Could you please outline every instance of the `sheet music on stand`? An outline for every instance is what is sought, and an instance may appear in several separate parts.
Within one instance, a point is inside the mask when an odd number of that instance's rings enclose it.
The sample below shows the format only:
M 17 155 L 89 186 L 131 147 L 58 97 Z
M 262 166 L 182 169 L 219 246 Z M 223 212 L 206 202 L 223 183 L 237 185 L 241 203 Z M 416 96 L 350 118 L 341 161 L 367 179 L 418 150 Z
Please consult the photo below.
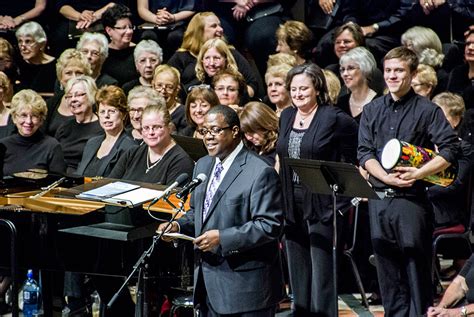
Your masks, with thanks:
M 141 186 L 120 181 L 116 182 L 112 182 L 103 186 L 86 191 L 76 195 L 76 198 L 81 199 L 99 201 L 106 203 L 127 207 L 135 207 L 152 200 L 163 192 L 155 189 L 146 188 Z

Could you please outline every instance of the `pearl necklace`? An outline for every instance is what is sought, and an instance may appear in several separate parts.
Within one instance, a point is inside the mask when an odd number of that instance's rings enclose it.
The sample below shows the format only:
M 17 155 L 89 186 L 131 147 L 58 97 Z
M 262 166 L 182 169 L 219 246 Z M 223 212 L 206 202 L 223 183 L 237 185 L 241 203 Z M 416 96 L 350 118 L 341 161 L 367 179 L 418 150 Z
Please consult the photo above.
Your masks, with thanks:
M 303 117 L 304 116 L 300 113 L 302 112 L 298 112 L 300 116 L 301 120 L 300 118 L 299 125 L 301 129 L 304 125 L 305 121 L 308 117 L 312 115 L 312 114 L 317 108 L 317 104 L 307 115 Z

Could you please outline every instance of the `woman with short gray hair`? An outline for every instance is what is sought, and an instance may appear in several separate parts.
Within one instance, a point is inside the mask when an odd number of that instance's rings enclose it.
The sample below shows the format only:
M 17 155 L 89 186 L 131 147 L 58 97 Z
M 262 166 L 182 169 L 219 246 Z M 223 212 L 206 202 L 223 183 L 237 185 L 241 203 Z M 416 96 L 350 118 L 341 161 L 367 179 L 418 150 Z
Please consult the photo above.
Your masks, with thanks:
M 27 88 L 32 89 L 40 93 L 53 93 L 56 76 L 55 71 L 55 57 L 46 54 L 47 37 L 45 31 L 39 23 L 35 22 L 27 22 L 20 27 L 15 33 L 18 43 L 19 52 L 22 58 L 18 63 L 20 75 L 20 80 L 19 89 L 23 89 Z
M 77 50 L 81 51 L 87 58 L 91 66 L 92 73 L 91 77 L 95 79 L 97 87 L 100 88 L 106 85 L 115 85 L 118 83 L 117 80 L 109 75 L 102 72 L 102 67 L 104 63 L 108 56 L 108 41 L 105 35 L 98 33 L 85 32 L 80 38 L 76 46 Z
M 359 121 L 364 106 L 378 96 L 376 92 L 371 88 L 369 86 L 376 68 L 376 62 L 372 53 L 363 47 L 357 47 L 352 49 L 340 57 L 340 74 L 349 93 L 339 98 L 337 106 L 347 113 L 356 120 Z
M 138 72 L 139 77 L 126 83 L 122 87 L 126 95 L 133 88 L 140 85 L 148 87 L 152 86 L 153 75 L 156 67 L 160 65 L 163 60 L 163 50 L 155 41 L 151 40 L 141 40 L 136 46 L 134 50 L 134 58 L 135 66 Z

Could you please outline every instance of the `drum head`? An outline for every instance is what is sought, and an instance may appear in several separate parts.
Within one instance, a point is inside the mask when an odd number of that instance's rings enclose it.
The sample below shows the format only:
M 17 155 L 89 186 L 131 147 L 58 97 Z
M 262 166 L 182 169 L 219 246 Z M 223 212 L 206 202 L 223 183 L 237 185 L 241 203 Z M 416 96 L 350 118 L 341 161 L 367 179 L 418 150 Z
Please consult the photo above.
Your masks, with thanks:
M 396 166 L 398 162 L 401 155 L 401 150 L 402 146 L 399 140 L 397 139 L 390 139 L 384 147 L 382 151 L 381 159 L 381 163 L 384 169 L 391 169 Z

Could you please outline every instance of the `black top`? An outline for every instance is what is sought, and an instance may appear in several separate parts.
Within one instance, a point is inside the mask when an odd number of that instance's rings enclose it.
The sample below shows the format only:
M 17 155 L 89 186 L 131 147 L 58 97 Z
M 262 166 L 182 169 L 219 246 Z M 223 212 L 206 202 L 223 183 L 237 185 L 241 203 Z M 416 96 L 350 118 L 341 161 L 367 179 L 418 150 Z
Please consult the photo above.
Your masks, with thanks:
M 190 53 L 186 51 L 177 51 L 168 61 L 168 65 L 172 66 L 178 69 L 181 75 L 181 83 L 186 89 L 190 86 L 194 84 L 200 84 L 196 77 L 195 66 L 196 68 L 196 58 Z M 243 76 L 247 84 L 252 87 L 255 92 L 255 96 L 259 96 L 258 87 L 258 83 L 257 78 L 247 60 L 235 49 L 231 48 L 231 51 L 236 61 L 237 66 L 239 71 Z M 185 92 L 187 93 L 187 89 Z
M 46 121 L 44 125 L 42 126 L 41 130 L 46 132 L 48 135 L 55 136 L 56 132 L 60 126 L 66 122 L 74 116 L 64 116 L 57 111 L 59 107 L 63 96 L 64 96 L 64 91 L 59 89 L 54 95 L 54 96 L 50 98 L 46 101 L 48 110 Z
M 474 108 L 474 78 L 469 79 L 469 68 L 468 64 L 463 64 L 456 67 L 450 72 L 446 89 L 451 92 L 459 94 L 463 97 L 465 103 L 466 109 Z
M 390 139 L 395 138 L 425 148 L 434 149 L 435 143 L 438 149 L 439 154 L 449 162 L 455 163 L 460 152 L 459 141 L 456 135 L 446 119 L 441 109 L 426 98 L 418 95 L 411 89 L 404 97 L 397 101 L 394 101 L 390 94 L 376 99 L 365 106 L 360 123 L 359 135 L 358 158 L 362 167 L 370 159 L 377 159 L 380 163 L 381 153 L 384 146 Z M 413 190 L 421 188 L 425 186 L 419 182 L 418 186 L 413 186 Z
M 68 5 L 74 8 L 76 11 L 81 12 L 85 10 L 91 10 L 95 11 L 103 7 L 112 1 L 108 0 L 56 0 L 56 6 L 57 12 L 63 5 Z M 119 0 L 118 1 L 114 1 L 112 2 L 118 3 L 122 3 L 124 2 Z
M 102 134 L 103 132 L 98 120 L 91 122 L 82 124 L 78 123 L 75 118 L 71 118 L 59 127 L 55 135 L 55 137 L 60 143 L 63 149 L 64 155 L 68 169 L 68 173 L 72 174 L 76 170 L 81 159 L 84 148 L 88 140 L 92 137 Z
M 135 48 L 131 45 L 130 47 L 120 50 L 109 48 L 109 55 L 103 65 L 102 72 L 105 73 L 114 78 L 118 81 L 118 85 L 121 86 L 130 81 L 137 78 L 137 71 L 135 65 L 133 53 Z
M 191 176 L 194 167 L 194 163 L 187 153 L 178 145 L 173 146 L 163 157 L 160 162 L 147 173 L 148 147 L 145 143 L 140 146 L 124 153 L 108 177 L 113 178 L 135 181 L 164 184 L 168 185 L 174 182 L 179 175 L 183 173 L 187 173 Z
M 179 134 L 187 127 L 187 123 L 185 115 L 185 106 L 181 104 L 180 104 L 171 115 L 171 120 L 175 126 L 176 128 L 176 133 Z
M 474 303 L 474 254 L 470 256 L 470 257 L 466 262 L 460 272 L 459 275 L 465 278 L 468 289 L 466 295 L 466 299 L 468 303 Z
M 96 81 L 97 88 L 100 88 L 106 85 L 118 85 L 118 81 L 114 78 L 110 76 L 107 74 L 101 73 L 96 80 Z
M 56 78 L 56 61 L 55 59 L 48 63 L 44 64 L 38 64 L 38 65 L 27 63 L 22 59 L 18 62 L 20 74 L 20 80 L 19 89 L 30 89 L 34 90 L 39 93 L 44 92 L 54 92 L 54 86 Z
M 350 116 L 352 117 L 352 113 L 351 113 L 349 101 L 350 99 L 351 93 L 349 93 L 339 97 L 336 106 L 343 110 L 346 113 Z M 362 111 L 360 114 L 354 117 L 353 118 L 359 123 L 362 115 Z M 378 95 L 377 94 L 374 98 L 374 99 L 380 96 Z
M 352 21 L 362 26 L 371 25 L 376 23 L 380 26 L 377 35 L 381 33 L 388 35 L 395 36 L 404 31 L 405 27 L 403 20 L 413 7 L 415 2 L 410 0 L 353 0 L 349 1 L 346 1 L 345 5 L 351 7 L 351 9 L 346 9 L 346 16 L 343 21 L 347 22 Z
M 1 15 L 3 15 L 10 16 L 14 18 L 34 8 L 36 0 L 28 0 L 16 1 L 4 0 L 0 0 Z
M 7 137 L 15 133 L 17 129 L 16 128 L 15 124 L 13 122 L 12 117 L 10 114 L 6 125 L 4 126 L 0 126 L 0 139 Z
M 24 137 L 18 134 L 15 134 L 0 140 L 0 147 L 5 148 L 5 155 L 3 161 L 3 171 L 4 175 L 10 175 L 17 172 L 22 172 L 34 168 L 43 169 L 53 173 L 64 174 L 66 170 L 66 165 L 61 147 L 57 140 L 39 131 L 30 137 Z
M 107 156 L 100 158 L 96 157 L 98 156 L 93 156 L 92 160 L 89 163 L 85 169 L 83 175 L 86 176 L 90 177 L 94 177 L 98 175 L 99 168 L 101 167 L 102 163 L 102 161 L 106 159 L 108 157 Z
M 151 12 L 155 12 L 159 9 L 161 9 L 166 8 L 168 12 L 175 13 L 177 13 L 183 11 L 192 11 L 195 7 L 195 0 L 150 0 L 148 1 L 149 9 Z
M 358 126 L 355 120 L 336 107 L 329 105 L 319 105 L 309 127 L 305 131 L 300 147 L 299 157 L 303 159 L 309 159 L 342 162 L 356 163 L 357 135 Z M 289 166 L 285 163 L 284 158 L 289 157 L 288 150 L 290 136 L 297 111 L 296 107 L 289 107 L 282 111 L 280 119 L 280 131 L 276 149 L 278 155 L 280 160 L 280 174 L 282 177 L 285 205 L 286 219 L 291 222 L 295 221 L 293 210 L 294 203 L 292 177 L 293 173 Z M 312 194 L 309 189 L 303 186 L 304 204 L 304 218 L 325 221 L 329 221 L 332 213 L 331 209 L 332 201 L 330 196 L 324 195 Z M 341 198 L 340 203 L 345 203 Z
M 133 89 L 134 87 L 142 85 L 141 84 L 139 79 L 138 77 L 134 79 L 130 81 L 129 81 L 122 85 L 122 89 L 127 96 L 129 92 L 129 91 Z

